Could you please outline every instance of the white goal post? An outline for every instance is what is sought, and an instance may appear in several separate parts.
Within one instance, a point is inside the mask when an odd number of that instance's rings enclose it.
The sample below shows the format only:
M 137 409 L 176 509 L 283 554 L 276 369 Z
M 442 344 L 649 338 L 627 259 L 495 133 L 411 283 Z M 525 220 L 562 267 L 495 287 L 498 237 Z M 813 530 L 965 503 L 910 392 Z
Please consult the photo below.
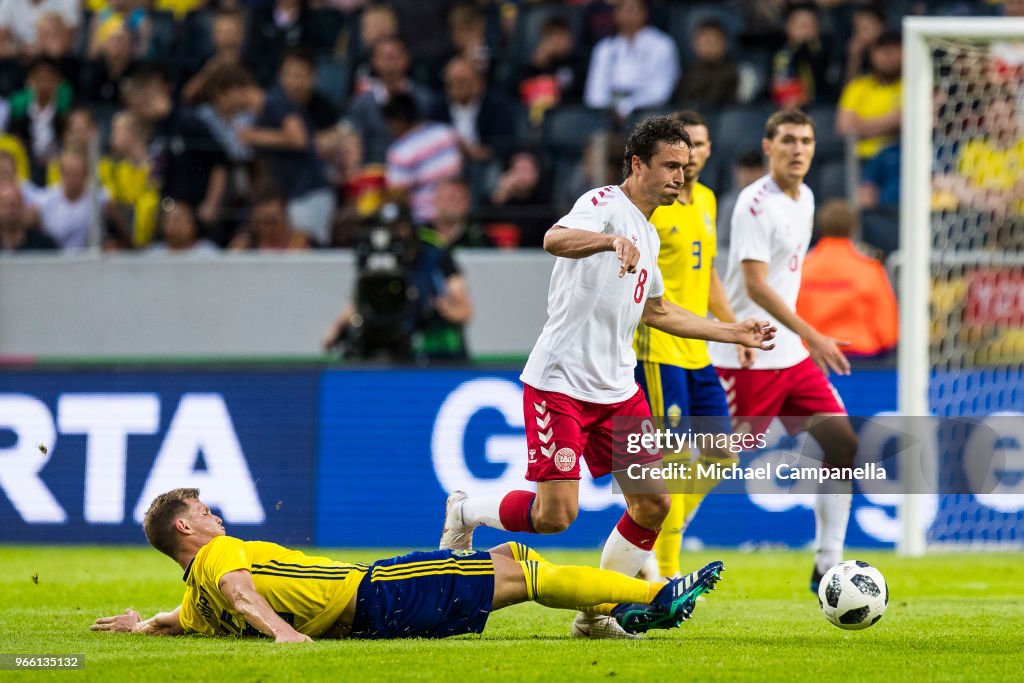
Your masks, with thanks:
M 960 44 L 990 44 L 995 41 L 1024 41 L 1024 18 L 907 17 L 903 21 L 903 101 L 901 139 L 900 269 L 898 281 L 900 301 L 900 336 L 898 354 L 898 412 L 904 416 L 930 416 L 935 409 L 930 398 L 929 385 L 934 367 L 931 342 L 934 323 L 930 311 L 934 260 L 943 256 L 934 252 L 932 207 L 936 125 L 934 117 L 936 77 L 936 44 L 947 40 Z M 900 553 L 914 556 L 923 554 L 929 544 L 926 518 L 928 502 L 925 496 L 915 494 L 912 485 L 907 487 L 900 507 L 902 534 L 898 549 Z M 917 471 L 922 464 L 912 461 L 901 462 L 901 472 Z M 920 458 L 922 454 L 905 452 L 905 458 Z M 1015 267 L 1024 264 L 1011 258 Z

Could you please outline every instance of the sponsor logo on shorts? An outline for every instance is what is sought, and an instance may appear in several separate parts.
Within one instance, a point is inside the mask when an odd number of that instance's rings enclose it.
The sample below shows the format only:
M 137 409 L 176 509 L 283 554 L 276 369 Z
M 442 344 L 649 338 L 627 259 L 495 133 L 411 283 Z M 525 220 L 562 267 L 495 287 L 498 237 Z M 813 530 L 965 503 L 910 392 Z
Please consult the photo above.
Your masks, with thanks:
M 577 461 L 577 456 L 572 448 L 567 447 L 559 450 L 554 455 L 553 460 L 556 468 L 563 472 L 569 472 L 575 468 Z

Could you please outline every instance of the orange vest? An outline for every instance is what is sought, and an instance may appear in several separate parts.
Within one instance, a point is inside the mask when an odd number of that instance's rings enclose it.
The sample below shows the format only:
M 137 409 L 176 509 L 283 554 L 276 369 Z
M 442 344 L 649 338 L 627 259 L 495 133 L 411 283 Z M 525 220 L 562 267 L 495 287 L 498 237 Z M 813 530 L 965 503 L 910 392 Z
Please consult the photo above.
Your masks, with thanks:
M 797 308 L 798 315 L 820 332 L 836 339 L 850 342 L 849 346 L 841 347 L 847 354 L 869 356 L 889 351 L 896 346 L 898 331 L 898 315 L 896 299 L 884 267 L 877 261 L 858 252 L 853 242 L 847 238 L 823 237 L 805 259 Z

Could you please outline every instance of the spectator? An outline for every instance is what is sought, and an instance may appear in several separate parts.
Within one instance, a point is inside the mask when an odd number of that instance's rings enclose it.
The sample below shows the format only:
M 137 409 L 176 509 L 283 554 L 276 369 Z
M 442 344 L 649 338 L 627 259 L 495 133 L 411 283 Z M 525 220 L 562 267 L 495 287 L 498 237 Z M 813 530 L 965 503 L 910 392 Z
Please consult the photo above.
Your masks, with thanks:
M 91 109 L 83 104 L 71 108 L 66 118 L 61 145 L 61 151 L 74 151 L 84 155 L 88 158 L 92 151 L 92 146 L 97 140 L 99 134 L 96 122 Z M 51 185 L 61 182 L 59 158 L 53 158 L 47 166 L 45 185 Z
M 724 25 L 716 19 L 707 19 L 698 25 L 694 32 L 692 45 L 695 61 L 684 70 L 681 82 L 680 95 L 684 101 L 692 102 L 704 107 L 716 107 L 735 103 L 739 84 L 739 66 L 727 57 L 728 40 Z
M 374 81 L 371 59 L 372 51 L 378 42 L 385 39 L 398 38 L 398 20 L 393 10 L 387 4 L 375 4 L 366 8 L 360 15 L 358 40 L 353 40 L 349 52 L 349 62 L 355 65 L 353 72 L 353 95 L 359 95 L 372 89 Z
M 0 254 L 33 251 L 55 250 L 57 246 L 56 242 L 44 232 L 30 226 L 29 217 L 26 211 L 21 193 L 16 185 L 8 183 L 0 186 Z
M 156 186 L 165 188 L 170 170 L 171 156 L 170 142 L 172 130 L 171 121 L 172 102 L 170 85 L 165 75 L 154 67 L 147 66 L 136 69 L 122 84 L 122 98 L 128 111 L 136 118 L 146 142 L 150 177 Z
M 679 60 L 676 46 L 671 37 L 648 24 L 647 0 L 622 0 L 615 6 L 614 15 L 617 32 L 615 36 L 603 39 L 595 46 L 586 80 L 584 100 L 587 106 L 598 108 L 611 107 L 622 122 L 634 109 L 666 105 L 672 95 L 679 77 Z
M 13 185 L 20 190 L 24 204 L 29 208 L 37 206 L 37 197 L 42 190 L 29 180 L 22 178 L 18 170 L 18 165 L 14 154 L 6 150 L 0 150 L 0 185 Z
M 211 78 L 210 87 L 211 101 L 195 111 L 181 118 L 168 145 L 168 170 L 164 185 L 164 195 L 197 207 L 196 215 L 207 234 L 216 237 L 215 241 L 223 243 L 230 233 L 230 226 L 220 225 L 222 208 L 229 198 L 229 171 L 238 166 L 248 149 L 237 139 L 233 126 L 236 116 L 247 111 L 251 105 L 250 100 L 251 77 L 244 68 L 236 65 L 222 65 Z M 239 188 L 235 193 L 244 194 Z
M 61 181 L 49 186 L 39 193 L 37 201 L 39 210 L 41 227 L 57 243 L 61 250 L 83 249 L 88 246 L 91 227 L 104 213 L 108 203 L 106 192 L 101 189 L 89 189 L 89 167 L 87 157 L 78 152 L 68 151 L 60 155 L 59 161 Z
M 57 61 L 64 75 L 73 83 L 77 83 L 80 77 L 81 65 L 78 58 L 75 54 L 73 41 L 74 33 L 65 23 L 63 16 L 59 12 L 51 11 L 41 16 L 38 22 L 35 41 L 27 47 L 26 56 L 32 59 L 39 57 L 46 57 Z
M 378 164 L 364 165 L 362 140 L 354 128 L 346 124 L 339 127 L 335 133 L 330 156 L 333 180 L 340 204 L 333 232 L 332 245 L 338 247 L 351 247 L 358 227 L 379 211 L 383 203 L 386 183 L 384 166 Z
M 960 177 L 956 186 L 961 204 L 992 213 L 998 218 L 1008 217 L 1018 219 L 1024 216 L 1024 139 L 1013 96 L 1009 93 L 1000 93 L 989 102 L 983 113 L 981 136 L 972 137 L 961 145 L 955 168 Z
M 86 100 L 92 103 L 100 103 L 110 105 L 118 105 L 121 101 L 121 83 L 134 66 L 132 42 L 134 38 L 123 22 L 119 22 L 106 32 L 102 40 L 98 45 L 98 56 L 90 64 L 87 90 L 82 94 Z
M 57 62 L 49 57 L 35 59 L 29 67 L 25 89 L 13 93 L 10 99 L 10 117 L 7 130 L 20 139 L 30 155 L 31 177 L 38 186 L 44 184 L 46 168 L 49 161 L 57 155 L 66 117 L 71 107 L 72 93 L 70 85 L 66 82 Z
M 802 272 L 802 282 L 796 309 L 799 316 L 823 334 L 850 343 L 843 350 L 848 356 L 869 357 L 884 355 L 895 348 L 898 332 L 897 305 L 894 293 L 884 268 L 878 261 L 859 252 L 852 238 L 858 228 L 856 211 L 843 199 L 834 199 L 827 202 L 819 213 L 819 222 L 823 235 L 814 249 L 806 256 Z
M 186 203 L 167 200 L 161 213 L 160 228 L 161 240 L 149 247 L 146 253 L 151 254 L 195 254 L 210 255 L 219 253 L 219 249 L 210 241 L 199 236 L 198 228 L 192 208 Z
M 439 182 L 435 194 L 435 216 L 430 228 L 435 236 L 431 240 L 447 249 L 453 250 L 458 247 L 493 247 L 494 243 L 487 235 L 480 224 L 470 220 L 471 206 L 471 197 L 468 185 L 460 179 L 452 179 Z
M 434 219 L 434 193 L 440 181 L 460 176 L 462 168 L 462 160 L 459 152 L 457 132 L 448 125 L 435 122 L 423 121 L 417 112 L 416 102 L 410 94 L 395 94 L 384 107 L 383 114 L 395 141 L 387 150 L 387 163 L 386 178 L 389 192 L 398 199 L 408 201 L 414 222 L 418 224 L 428 223 Z
M 460 57 L 466 60 L 477 73 L 485 76 L 490 73 L 492 63 L 491 58 L 491 51 L 486 40 L 486 19 L 479 8 L 471 4 L 457 4 L 451 10 L 448 16 L 448 26 L 450 40 L 454 48 L 454 57 Z
M 279 72 L 279 84 L 289 99 L 301 112 L 312 128 L 317 138 L 335 129 L 340 117 L 340 113 L 333 103 L 316 88 L 316 54 L 303 46 L 289 50 L 286 54 Z
M 148 50 L 151 33 L 151 26 L 142 0 L 108 0 L 105 6 L 95 12 L 92 18 L 87 56 L 91 59 L 97 59 L 101 55 L 104 43 L 116 32 L 127 31 L 128 35 L 127 45 L 131 48 L 130 57 L 144 57 Z
M 445 70 L 445 100 L 438 102 L 429 116 L 433 120 L 452 125 L 458 134 L 460 149 L 468 160 L 483 161 L 493 159 L 509 148 L 515 124 L 511 116 L 511 104 L 493 90 L 486 88 L 483 76 L 475 69 L 470 61 L 461 56 L 456 56 L 448 64 Z
M 305 0 L 275 0 L 271 3 L 258 3 L 249 9 L 248 36 L 246 47 L 247 57 L 245 62 L 253 65 L 253 72 L 261 85 L 268 86 L 273 82 L 285 51 L 303 44 L 303 37 L 305 33 Z
M 65 26 L 72 32 L 76 31 L 81 22 L 81 10 L 79 0 L 1 0 L 0 5 L 0 57 L 15 57 L 27 54 L 27 47 L 36 42 L 39 23 L 42 17 L 52 12 L 59 13 Z
M 785 24 L 786 43 L 774 54 L 770 82 L 770 97 L 777 106 L 785 108 L 799 108 L 815 102 L 826 101 L 831 95 L 828 53 L 822 41 L 818 9 L 812 4 L 801 4 L 790 7 Z
M 226 64 L 243 65 L 243 49 L 245 34 L 245 15 L 239 11 L 219 11 L 213 19 L 211 28 L 212 54 L 202 55 L 202 59 L 192 66 L 190 75 L 186 78 L 180 94 L 186 103 L 196 103 L 205 99 L 204 94 L 212 75 L 219 66 Z
M 349 119 L 363 138 L 367 162 L 379 163 L 384 161 L 387 149 L 394 140 L 382 113 L 382 107 L 397 94 L 408 94 L 413 98 L 417 108 L 417 116 L 422 117 L 431 110 L 432 96 L 429 90 L 411 81 L 408 74 L 410 62 L 404 43 L 394 38 L 384 38 L 372 47 L 371 62 L 375 79 L 370 90 L 359 95 L 352 100 L 349 111 Z
M 306 233 L 318 244 L 328 244 L 330 237 L 331 219 L 335 206 L 334 192 L 329 187 L 324 164 L 315 151 L 315 131 L 311 120 L 302 110 L 294 98 L 311 92 L 314 78 L 314 58 L 304 49 L 288 51 L 281 65 L 279 83 L 265 95 L 253 128 L 242 128 L 239 132 L 239 140 L 256 148 L 259 161 L 266 163 L 274 184 L 286 197 L 289 223 L 295 228 Z
M 130 233 L 124 241 L 137 248 L 147 246 L 155 236 L 160 199 L 159 190 L 150 174 L 146 142 L 142 125 L 136 116 L 128 111 L 122 111 L 113 117 L 110 140 L 110 153 L 99 160 L 97 171 L 100 184 L 106 192 L 114 209 L 120 212 L 123 217 L 123 223 L 130 226 Z
M 519 94 L 523 104 L 527 106 L 531 123 L 538 126 L 547 110 L 561 103 L 578 102 L 582 97 L 584 78 L 583 65 L 577 53 L 574 37 L 570 26 L 565 18 L 557 15 L 547 19 L 542 27 L 539 40 L 528 62 L 523 66 L 519 82 Z
M 523 151 L 512 155 L 507 169 L 499 178 L 490 196 L 490 205 L 504 209 L 500 212 L 519 227 L 521 246 L 536 247 L 541 246 L 544 234 L 552 225 L 556 217 L 550 209 L 550 196 L 541 180 L 541 169 L 537 158 L 533 153 Z
M 868 66 L 868 55 L 871 48 L 881 36 L 886 27 L 886 17 L 884 5 L 878 3 L 863 5 L 858 5 L 854 8 L 852 18 L 852 34 L 847 42 L 845 72 L 843 83 L 846 84 L 864 73 Z
M 731 220 L 736 202 L 741 191 L 767 173 L 764 156 L 760 149 L 754 148 L 742 154 L 735 162 L 733 166 L 733 184 L 730 190 L 721 197 L 718 204 L 717 225 L 717 254 L 715 258 L 715 263 L 723 277 L 728 263 L 728 256 L 731 240 Z
M 869 160 L 884 148 L 897 143 L 902 111 L 902 85 L 901 76 L 902 58 L 901 39 L 898 32 L 885 32 L 869 50 L 870 74 L 853 79 L 844 88 L 839 101 L 836 122 L 837 132 L 843 136 L 854 136 L 857 140 L 856 153 L 863 162 Z
M 256 193 L 247 230 L 240 233 L 230 242 L 228 249 L 234 251 L 248 250 L 271 251 L 284 251 L 305 250 L 311 247 L 306 233 L 294 229 L 289 223 L 286 205 L 284 197 L 271 191 Z

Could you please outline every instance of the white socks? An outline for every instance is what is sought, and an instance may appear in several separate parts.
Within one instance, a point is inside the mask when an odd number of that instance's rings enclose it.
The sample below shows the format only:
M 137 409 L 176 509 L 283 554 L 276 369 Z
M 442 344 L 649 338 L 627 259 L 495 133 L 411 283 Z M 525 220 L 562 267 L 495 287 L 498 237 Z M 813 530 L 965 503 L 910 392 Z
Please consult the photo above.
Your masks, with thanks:
M 499 512 L 501 504 L 505 496 L 479 496 L 467 498 L 463 505 L 463 519 L 466 526 L 472 528 L 483 526 L 501 530 L 506 530 L 501 522 Z
M 823 573 L 842 560 L 845 538 L 850 512 L 852 496 L 852 480 L 826 480 L 821 483 L 815 502 L 815 512 L 816 532 L 814 545 L 816 553 L 815 560 L 818 571 Z
M 648 558 L 652 556 L 652 551 L 642 549 L 626 539 L 617 528 L 613 528 L 603 548 L 600 568 L 615 571 L 630 577 L 635 577 L 644 566 Z

